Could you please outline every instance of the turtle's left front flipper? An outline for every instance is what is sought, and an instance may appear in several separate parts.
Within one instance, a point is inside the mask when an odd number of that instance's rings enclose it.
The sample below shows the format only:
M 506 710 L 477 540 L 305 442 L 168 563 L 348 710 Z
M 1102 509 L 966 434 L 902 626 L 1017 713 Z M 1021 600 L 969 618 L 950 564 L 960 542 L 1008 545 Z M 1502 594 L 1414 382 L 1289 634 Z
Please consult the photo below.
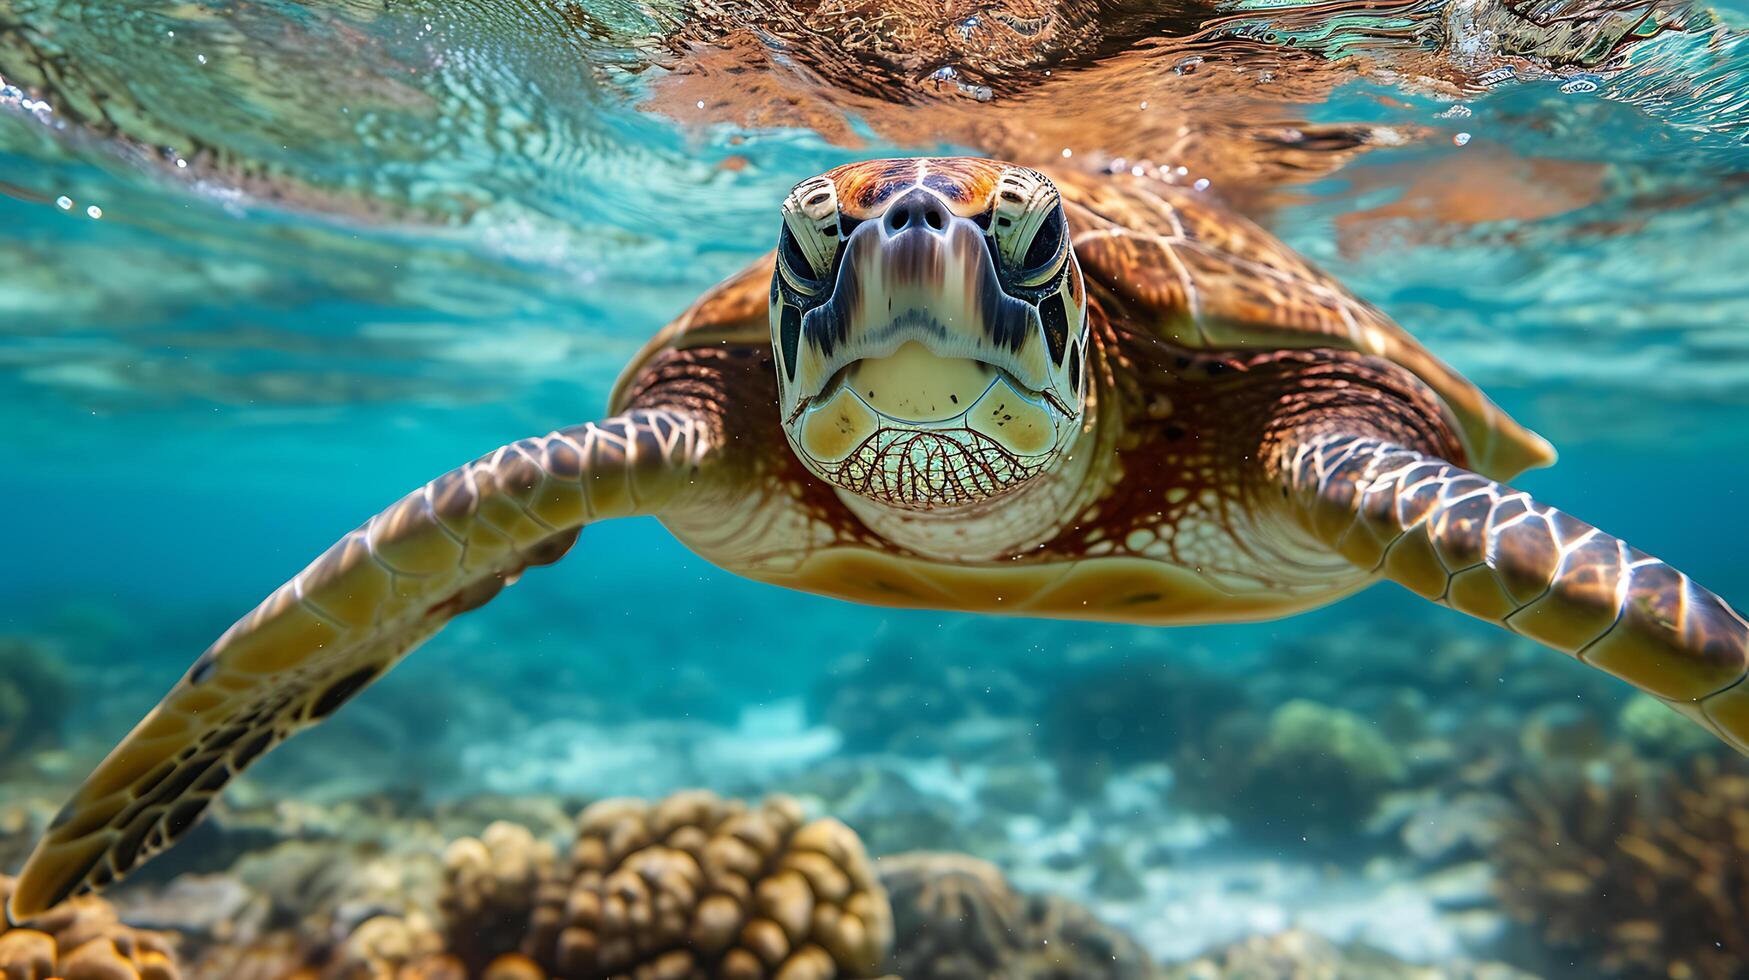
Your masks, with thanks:
M 95 770 L 61 811 L 23 869 L 7 909 L 14 921 L 33 916 L 76 894 L 92 891 L 120 878 L 189 829 L 224 785 L 262 754 L 298 730 L 323 720 L 456 615 L 484 603 L 529 566 L 554 562 L 570 548 L 584 524 L 613 517 L 672 512 L 710 486 L 700 475 L 715 439 L 712 425 L 686 411 L 641 410 L 510 444 L 418 489 L 346 536 L 227 631 Z
M 1661 699 L 1749 754 L 1749 626 L 1730 606 L 1674 568 L 1601 531 L 1510 488 L 1438 459 L 1372 438 L 1328 435 L 1309 439 L 1283 452 L 1276 479 L 1283 483 L 1301 524 L 1317 539 L 1351 561 L 1439 603 L 1505 627 L 1619 677 Z

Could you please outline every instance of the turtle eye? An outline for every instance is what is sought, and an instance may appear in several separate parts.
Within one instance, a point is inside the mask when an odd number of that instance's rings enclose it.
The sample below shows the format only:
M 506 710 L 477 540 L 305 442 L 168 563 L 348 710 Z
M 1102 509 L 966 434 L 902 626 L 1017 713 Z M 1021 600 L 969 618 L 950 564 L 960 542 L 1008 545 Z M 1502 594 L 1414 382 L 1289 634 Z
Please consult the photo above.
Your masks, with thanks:
M 1060 204 L 1053 207 L 1047 217 L 1037 228 L 1016 272 L 1016 280 L 1025 285 L 1040 285 L 1052 277 L 1060 268 L 1065 251 L 1063 247 L 1066 237 L 1066 221 Z
M 783 224 L 778 247 L 780 274 L 787 283 L 800 292 L 810 295 L 817 293 L 834 263 L 843 239 L 836 202 L 836 190 L 831 181 L 822 176 L 800 183 L 792 190 L 783 207 Z
M 803 253 L 792 231 L 786 223 L 781 232 L 778 250 L 780 265 L 787 280 L 801 287 L 818 283 L 818 276 Z
M 1001 258 L 1005 275 L 1015 284 L 1027 287 L 1039 287 L 1050 281 L 1060 270 L 1067 254 L 1066 220 L 1060 199 L 1053 185 L 1039 172 L 1017 167 L 1008 170 L 999 181 L 992 204 L 989 233 Z

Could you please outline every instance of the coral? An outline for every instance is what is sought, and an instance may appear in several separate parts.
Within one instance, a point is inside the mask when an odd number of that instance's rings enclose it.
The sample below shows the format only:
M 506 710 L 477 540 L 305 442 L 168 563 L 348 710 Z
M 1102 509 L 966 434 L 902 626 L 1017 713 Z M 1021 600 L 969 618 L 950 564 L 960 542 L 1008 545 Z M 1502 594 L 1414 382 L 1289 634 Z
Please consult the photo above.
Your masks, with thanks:
M 112 906 L 100 898 L 84 897 L 71 900 L 36 918 L 9 928 L 0 923 L 0 976 L 30 978 L 34 980 L 177 980 L 181 977 L 171 939 L 161 934 L 134 929 L 120 923 Z M 9 899 L 14 886 L 14 878 L 0 876 L 0 905 Z
M 468 972 L 461 962 L 443 953 L 443 937 L 421 914 L 404 917 L 382 915 L 364 921 L 347 937 L 333 963 L 323 974 L 324 980 L 466 980 Z
M 576 819 L 573 852 L 562 868 L 553 847 L 521 824 L 496 820 L 476 837 L 459 837 L 445 846 L 428 838 L 423 821 L 406 822 L 410 847 L 390 849 L 370 840 L 289 841 L 241 861 L 227 876 L 192 880 L 198 887 L 151 890 L 138 904 L 147 913 L 202 922 L 213 917 L 187 905 L 205 895 L 227 908 L 259 909 L 250 928 L 205 928 L 188 980 L 587 980 L 612 976 L 675 980 L 783 977 L 788 980 L 870 977 L 891 946 L 890 908 L 858 838 L 835 820 L 805 821 L 799 803 L 776 797 L 756 807 L 694 791 L 656 803 L 613 799 L 588 808 Z M 366 826 L 359 832 L 374 839 L 381 828 Z
M 370 839 L 388 831 L 393 824 L 362 820 L 350 830 L 364 840 L 325 838 L 287 841 L 239 860 L 229 871 L 212 875 L 184 875 L 168 885 L 125 892 L 125 914 L 152 923 L 175 927 L 184 940 L 186 975 L 193 980 L 416 980 L 469 976 L 465 967 L 445 949 L 447 939 L 437 928 L 436 903 L 442 892 L 441 842 L 429 836 L 429 827 L 417 821 L 400 821 L 405 843 L 390 849 Z
M 1686 770 L 1618 770 L 1610 783 L 1587 777 L 1550 787 L 1544 779 L 1520 779 L 1517 784 L 1518 816 L 1507 823 L 1495 854 L 1502 903 L 1513 918 L 1560 954 L 1560 964 L 1584 961 L 1587 975 L 1627 975 L 1714 980 L 1749 975 L 1749 927 L 1741 913 L 1749 902 L 1749 776 L 1738 759 L 1726 773 L 1714 758 L 1702 755 Z
M 524 951 L 550 972 L 573 979 L 629 974 L 659 978 L 827 978 L 873 976 L 891 943 L 892 927 L 887 899 L 855 834 L 835 820 L 805 822 L 798 803 L 775 797 L 754 808 L 704 792 L 687 792 L 652 805 L 640 800 L 608 800 L 593 805 L 580 814 L 568 879 L 544 887 Z
M 365 920 L 380 914 L 403 915 L 409 911 L 414 897 L 438 895 L 441 870 L 432 856 L 417 854 L 385 853 L 380 846 L 368 842 L 329 840 L 289 841 L 239 860 L 230 872 L 269 903 L 268 926 L 277 927 L 295 926 L 303 935 L 346 935 Z
M 1399 835 L 1406 851 L 1425 864 L 1436 865 L 1483 855 L 1500 839 L 1502 821 L 1511 811 L 1511 803 L 1495 793 L 1458 788 L 1452 792 L 1431 794 L 1412 810 L 1405 812 Z
M 313 980 L 318 974 L 306 966 L 308 955 L 305 944 L 289 933 L 281 933 L 257 941 L 219 944 L 211 946 L 185 965 L 184 976 L 190 980 Z
M 1055 896 L 1026 896 L 1016 893 L 996 866 L 964 855 L 919 852 L 882 859 L 879 864 L 881 880 L 892 899 L 896 944 L 890 969 L 907 980 L 968 980 L 997 976 L 1010 980 L 1074 980 L 1080 978 L 1139 980 L 1160 976 L 1159 969 L 1133 941 L 1097 921 L 1088 911 Z
M 444 852 L 444 884 L 438 906 L 450 952 L 459 958 L 471 972 L 479 972 L 501 952 L 517 947 L 529 923 L 541 883 L 553 876 L 556 859 L 555 849 L 520 825 L 500 820 L 489 825 L 479 838 L 465 837 L 453 841 Z
M 64 672 L 45 650 L 35 644 L 16 638 L 0 638 L 0 760 L 22 759 L 26 751 L 55 740 L 70 703 L 70 683 Z
M 1381 951 L 1358 944 L 1339 946 L 1324 938 L 1305 931 L 1291 930 L 1277 934 L 1248 938 L 1219 951 L 1174 967 L 1166 974 L 1172 980 L 1536 980 L 1533 976 L 1501 964 L 1448 963 L 1433 968 L 1405 963 Z
M 1403 781 L 1408 769 L 1399 750 L 1362 717 L 1346 710 L 1306 700 L 1292 700 L 1275 709 L 1259 727 L 1247 714 L 1229 716 L 1211 737 L 1212 750 L 1195 764 L 1184 764 L 1180 773 L 1190 798 L 1230 815 L 1236 826 L 1254 835 L 1328 845 L 1348 841 L 1361 828 L 1386 793 Z
M 782 791 L 806 798 L 818 798 L 827 810 L 857 828 L 867 850 L 875 856 L 916 849 L 959 850 L 967 844 L 962 823 L 968 815 L 965 807 L 919 787 L 903 763 L 890 760 L 837 760 L 782 784 Z

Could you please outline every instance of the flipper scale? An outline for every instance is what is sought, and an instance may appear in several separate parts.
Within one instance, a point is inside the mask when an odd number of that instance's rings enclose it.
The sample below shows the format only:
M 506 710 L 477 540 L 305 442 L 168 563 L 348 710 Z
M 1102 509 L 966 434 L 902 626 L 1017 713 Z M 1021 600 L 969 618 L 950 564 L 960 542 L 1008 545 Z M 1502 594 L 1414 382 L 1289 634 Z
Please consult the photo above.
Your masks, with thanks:
M 514 443 L 431 481 L 345 536 L 223 634 L 95 770 L 61 811 L 21 872 L 7 912 L 15 921 L 32 917 L 71 896 L 96 890 L 125 875 L 187 832 L 230 779 L 298 730 L 322 721 L 456 616 L 487 601 L 525 568 L 557 560 L 589 521 L 661 509 L 689 485 L 709 444 L 705 425 L 681 412 L 639 411 Z
M 1429 599 L 1503 626 L 1606 671 L 1662 699 L 1743 752 L 1749 748 L 1749 627 L 1734 609 L 1676 569 L 1563 512 L 1534 503 L 1526 495 L 1445 462 L 1377 440 L 1321 436 L 1299 446 L 1281 472 L 1307 533 L 1355 561 L 1365 553 L 1356 541 L 1389 541 L 1377 570 Z

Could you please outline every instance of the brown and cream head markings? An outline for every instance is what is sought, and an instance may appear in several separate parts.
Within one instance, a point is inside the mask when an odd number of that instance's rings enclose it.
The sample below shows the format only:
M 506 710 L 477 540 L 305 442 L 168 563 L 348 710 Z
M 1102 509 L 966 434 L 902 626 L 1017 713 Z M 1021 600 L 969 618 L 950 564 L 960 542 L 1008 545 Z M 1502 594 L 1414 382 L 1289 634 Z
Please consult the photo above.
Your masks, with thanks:
M 1057 190 L 1046 176 L 1031 169 L 971 158 L 874 161 L 848 165 L 798 184 L 787 198 L 770 295 L 770 314 L 784 432 L 809 470 L 842 490 L 905 509 L 922 510 L 978 502 L 1007 493 L 1048 468 L 1081 430 L 1085 396 L 1085 291 Z

